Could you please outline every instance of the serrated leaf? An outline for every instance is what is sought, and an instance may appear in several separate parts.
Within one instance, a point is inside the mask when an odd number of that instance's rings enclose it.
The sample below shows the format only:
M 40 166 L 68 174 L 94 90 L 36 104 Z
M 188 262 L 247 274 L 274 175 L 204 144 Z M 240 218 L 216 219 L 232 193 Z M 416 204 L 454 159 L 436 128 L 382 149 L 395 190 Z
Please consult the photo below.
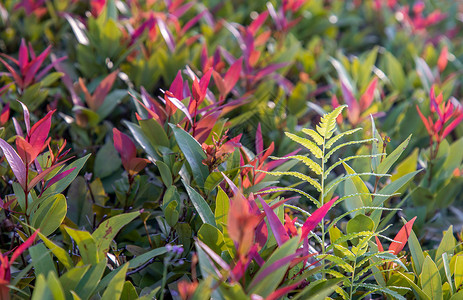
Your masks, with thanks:
M 330 149 L 334 144 L 335 143 L 340 139 L 345 136 L 350 135 L 360 130 L 362 130 L 362 128 L 358 128 L 350 130 L 341 133 L 333 137 L 326 143 L 325 147 L 326 149 Z
M 294 156 L 276 157 L 270 156 L 271 159 L 276 160 L 280 160 L 295 159 L 303 163 L 307 166 L 315 173 L 318 175 L 321 175 L 322 171 L 322 170 L 319 164 L 315 162 L 311 159 L 305 156 L 299 155 L 292 155 Z
M 318 145 L 322 145 L 323 143 L 323 137 L 320 136 L 315 130 L 311 129 L 304 128 L 303 130 L 302 128 L 302 132 L 310 136 Z
M 278 176 L 283 176 L 287 175 L 296 177 L 297 178 L 301 179 L 307 182 L 313 186 L 319 191 L 321 192 L 321 185 L 314 179 L 309 176 L 306 175 L 298 172 L 277 172 L 273 171 L 269 172 L 260 170 L 256 170 L 256 171 L 264 173 L 271 175 Z
M 317 132 L 323 137 L 325 138 L 325 140 L 329 139 L 333 135 L 336 125 L 336 118 L 340 115 L 342 111 L 348 105 L 343 105 L 336 108 L 336 109 L 331 112 L 324 115 L 321 119 L 320 123 L 316 127 Z
M 323 152 L 322 151 L 315 143 L 308 139 L 303 138 L 291 133 L 285 132 L 285 135 L 294 141 L 308 149 L 316 158 L 320 158 L 320 160 L 323 156 Z

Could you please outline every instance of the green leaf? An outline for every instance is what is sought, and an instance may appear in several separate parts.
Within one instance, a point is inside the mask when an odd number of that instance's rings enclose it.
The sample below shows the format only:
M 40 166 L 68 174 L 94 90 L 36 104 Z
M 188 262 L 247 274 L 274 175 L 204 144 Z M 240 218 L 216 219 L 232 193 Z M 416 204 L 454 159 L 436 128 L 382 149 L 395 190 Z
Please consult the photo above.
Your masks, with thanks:
M 299 241 L 300 237 L 296 236 L 277 248 L 265 263 L 258 271 L 249 285 L 247 292 L 250 294 L 254 293 L 259 295 L 265 298 L 268 296 L 277 288 L 285 274 L 289 266 L 290 262 L 287 263 L 280 266 L 275 270 L 269 273 L 266 269 L 274 263 L 294 253 L 299 245 Z M 267 273 L 263 280 L 258 281 L 260 276 Z
M 407 281 L 416 293 L 417 293 L 421 300 L 431 300 L 431 298 L 421 289 L 416 285 L 414 281 L 404 274 L 399 271 L 396 273 L 399 275 Z M 433 298 L 432 300 L 434 300 Z
M 453 285 L 451 272 L 450 268 L 449 259 L 447 253 L 443 253 L 442 256 L 442 263 L 444 267 L 444 271 L 447 281 L 446 283 L 448 284 L 448 289 L 453 296 L 454 292 L 454 288 Z M 446 298 L 445 296 L 444 298 Z M 445 292 L 444 293 L 445 295 Z
M 58 72 L 52 72 L 42 79 L 40 80 L 40 84 L 42 88 L 47 87 L 51 85 L 57 81 L 59 79 L 64 76 L 64 73 Z
M 374 222 L 371 218 L 367 216 L 362 214 L 359 214 L 355 216 L 355 217 L 348 221 L 346 229 L 348 234 L 361 232 L 364 231 L 373 231 L 375 226 Z
M 73 263 L 67 251 L 57 245 L 50 240 L 44 235 L 40 232 L 38 232 L 39 237 L 43 240 L 44 243 L 50 250 L 58 259 L 64 266 L 65 268 L 69 270 L 73 267 Z
M 96 155 L 95 159 L 94 168 L 94 174 L 96 177 L 103 178 L 111 175 L 121 167 L 121 160 L 118 153 L 115 148 L 113 144 L 108 140 L 99 150 Z
M 386 174 L 392 166 L 397 160 L 406 148 L 408 145 L 412 135 L 410 134 L 407 139 L 403 142 L 391 153 L 385 158 L 383 160 L 379 165 L 378 168 L 377 173 L 384 174 Z
M 420 280 L 423 291 L 430 298 L 434 300 L 442 300 L 443 298 L 441 278 L 439 271 L 436 265 L 429 255 L 424 260 L 422 273 L 420 275 Z
M 82 299 L 89 299 L 92 295 L 101 279 L 106 268 L 107 260 L 103 258 L 98 264 L 91 266 L 81 279 L 79 281 L 75 289 L 74 289 L 77 294 Z
M 357 208 L 366 206 L 368 207 L 372 205 L 372 201 L 370 192 L 363 181 L 359 176 L 353 176 L 346 180 L 344 184 L 345 194 L 350 195 L 358 194 L 357 196 L 348 198 L 344 202 L 348 210 L 352 210 Z M 355 175 L 356 173 L 348 164 L 343 162 L 343 165 L 348 175 Z M 353 215 L 359 214 L 358 212 Z
M 305 156 L 299 155 L 296 155 L 292 156 L 278 157 L 270 156 L 271 159 L 276 160 L 280 160 L 295 159 L 303 163 L 307 166 L 315 173 L 318 175 L 320 175 L 322 174 L 322 170 L 319 164 L 315 162 L 311 159 Z
M 215 222 L 215 218 L 210 207 L 201 195 L 186 183 L 182 180 L 183 183 L 192 202 L 202 221 L 215 227 L 217 227 Z
M 454 237 L 453 234 L 453 227 L 451 224 L 447 231 L 445 231 L 444 235 L 440 243 L 436 252 L 435 259 L 438 263 L 441 258 L 443 253 L 447 253 L 449 255 L 453 254 L 454 250 L 456 246 L 456 242 Z
M 134 286 L 130 281 L 126 281 L 124 284 L 123 289 L 120 300 L 129 300 L 138 299 L 138 295 Z
M 141 129 L 147 138 L 155 149 L 160 146 L 168 148 L 170 147 L 169 139 L 164 129 L 156 120 L 152 119 L 147 119 L 145 120 L 139 120 L 139 124 Z
M 219 187 L 216 199 L 215 216 L 215 220 L 218 228 L 222 230 L 222 226 L 226 226 L 227 223 L 228 225 L 228 215 L 230 203 L 230 200 L 227 194 Z
M 100 257 L 104 257 L 106 253 L 109 249 L 110 244 L 117 234 L 121 229 L 123 227 L 140 215 L 140 212 L 133 212 L 114 216 L 108 219 L 101 223 L 92 235 L 92 237 L 96 242 L 97 247 Z
M 381 161 L 382 156 L 375 156 L 383 153 L 383 140 L 381 136 L 377 130 L 375 124 L 373 117 L 374 116 L 370 116 L 370 117 L 372 124 L 372 134 L 375 139 L 372 143 L 372 152 L 371 152 L 375 157 L 372 158 L 371 163 L 372 171 L 376 173 L 378 173 L 378 167 Z
M 459 254 L 461 255 L 457 255 L 455 259 L 455 269 L 454 273 L 455 287 L 457 289 L 459 289 L 463 283 L 463 255 Z
M 178 205 L 177 201 L 170 201 L 168 205 L 164 207 L 163 211 L 164 211 L 166 221 L 171 227 L 175 226 L 178 221 L 179 217 Z
M 149 251 L 143 254 L 137 256 L 129 261 L 129 269 L 133 269 L 139 267 L 151 259 L 157 256 L 164 255 L 167 251 L 168 250 L 164 247 L 160 247 Z
M 91 154 L 89 154 L 77 160 L 76 160 L 72 163 L 62 170 L 62 172 L 66 171 L 70 169 L 75 168 L 75 169 L 64 178 L 48 188 L 47 189 L 42 195 L 42 197 L 46 197 L 58 194 L 64 191 L 74 180 L 77 176 Z
M 161 176 L 163 182 L 166 187 L 170 187 L 172 184 L 172 174 L 169 168 L 165 163 L 160 160 L 157 160 L 155 163 L 158 168 L 159 172 L 160 172 Z
M 120 89 L 116 89 L 109 93 L 102 104 L 97 110 L 96 112 L 101 120 L 103 120 L 119 105 L 123 98 L 127 96 L 128 94 L 127 90 Z
M 90 267 L 90 265 L 86 265 L 88 266 L 76 267 L 75 267 L 71 269 L 67 272 L 62 275 L 59 279 L 63 287 L 66 287 L 65 294 L 66 292 L 66 298 L 69 299 L 71 291 L 75 290 L 76 287 L 82 278 Z
M 62 286 L 60 281 L 55 272 L 49 272 L 47 278 L 47 283 L 48 287 L 52 293 L 53 297 L 54 300 L 65 300 L 65 294 Z
M 202 149 L 201 146 L 191 135 L 175 125 L 169 124 L 173 131 L 179 147 L 182 151 L 192 170 L 193 176 L 200 188 L 203 188 L 206 180 L 209 174 L 208 168 L 201 162 L 207 158 L 206 155 Z
M 34 292 L 33 292 L 31 300 L 32 300 L 53 299 L 53 295 L 50 289 L 49 288 L 44 275 L 40 274 L 37 278 L 35 284 Z
M 413 264 L 415 268 L 415 272 L 418 274 L 422 274 L 422 268 L 424 261 L 424 255 L 422 249 L 414 231 L 412 230 L 410 233 L 408 241 L 408 245 L 413 259 Z
M 411 173 L 415 171 L 417 166 L 419 149 L 417 147 L 408 157 L 398 164 L 396 169 L 397 171 L 396 173 L 392 175 L 391 180 L 392 181 L 394 181 L 407 174 Z
M 56 270 L 52 258 L 51 260 L 51 255 L 46 255 L 44 256 L 41 254 L 46 253 L 50 251 L 45 247 L 45 245 L 41 243 L 29 248 L 29 252 L 31 256 L 32 261 L 34 265 L 34 270 L 36 277 L 40 274 L 47 275 L 50 273 L 48 272 L 56 273 Z
M 349 130 L 341 133 L 333 137 L 326 143 L 325 147 L 326 149 L 330 149 L 335 143 L 343 137 L 349 135 L 350 135 L 360 130 L 362 130 L 362 128 L 357 128 L 355 129 Z
M 326 280 L 324 279 L 313 282 L 303 289 L 297 296 L 293 298 L 294 300 L 301 299 L 324 300 L 332 294 L 338 286 L 338 284 L 344 279 L 340 278 L 330 279 Z
M 415 171 L 407 174 L 395 180 L 388 184 L 382 189 L 378 192 L 378 194 L 385 195 L 390 195 L 394 194 L 407 184 L 413 179 L 415 175 L 424 170 L 422 169 Z M 383 202 L 390 198 L 389 196 L 375 196 L 375 198 L 373 202 L 373 206 L 378 207 L 376 206 L 381 206 Z
M 327 140 L 330 139 L 333 134 L 336 127 L 336 118 L 340 115 L 342 111 L 348 105 L 343 105 L 338 107 L 334 110 L 333 111 L 322 116 L 320 123 L 316 127 L 317 132 L 323 137 Z
M 215 227 L 211 225 L 204 223 L 200 228 L 198 232 L 198 237 L 200 241 L 201 241 L 214 251 L 216 253 L 220 255 L 222 252 L 227 250 L 227 247 L 224 241 L 224 237 L 221 231 L 220 231 Z
M 406 81 L 405 74 L 401 64 L 391 53 L 387 52 L 385 54 L 385 69 L 386 73 L 392 84 L 397 90 L 402 91 L 403 91 L 406 85 Z
M 156 151 L 154 147 L 151 143 L 150 140 L 145 134 L 141 128 L 141 127 L 133 123 L 126 121 L 125 120 L 124 124 L 128 127 L 137 143 L 142 147 L 144 151 L 156 161 L 161 159 L 161 158 Z
M 117 273 L 110 282 L 107 287 L 101 299 L 104 300 L 119 300 L 121 296 L 125 280 L 126 274 L 129 264 L 126 263 Z
M 85 231 L 76 230 L 69 227 L 64 227 L 66 231 L 77 244 L 84 264 L 98 264 L 99 260 L 96 243 L 95 239 L 92 236 L 89 232 Z
M 449 300 L 458 300 L 463 299 L 463 290 L 460 291 L 452 296 Z
M 51 196 L 41 203 L 38 209 L 34 213 L 32 217 L 31 222 L 32 226 L 39 229 L 42 234 L 47 236 L 51 234 L 60 226 L 63 221 L 65 217 L 67 212 L 67 208 L 66 199 L 64 195 L 60 194 L 55 195 Z

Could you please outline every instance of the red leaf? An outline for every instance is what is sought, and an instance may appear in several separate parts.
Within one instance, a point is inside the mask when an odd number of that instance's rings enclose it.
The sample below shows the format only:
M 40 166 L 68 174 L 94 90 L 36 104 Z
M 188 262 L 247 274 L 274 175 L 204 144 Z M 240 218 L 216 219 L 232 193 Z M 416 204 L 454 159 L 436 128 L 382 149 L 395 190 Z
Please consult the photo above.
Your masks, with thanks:
M 11 257 L 10 261 L 10 265 L 28 248 L 31 246 L 35 239 L 39 231 L 39 229 L 37 229 L 31 236 L 14 251 L 12 256 Z
M 223 101 L 224 100 L 226 95 L 228 94 L 227 91 L 226 85 L 224 80 L 219 73 L 214 70 L 213 70 L 212 74 L 213 78 L 221 97 L 221 101 Z
M 103 79 L 95 90 L 93 94 L 91 103 L 89 103 L 89 107 L 93 110 L 96 111 L 103 103 L 107 95 L 111 89 L 117 77 L 119 71 L 115 71 L 111 73 L 108 76 Z
M 305 222 L 302 227 L 302 229 L 301 240 L 302 240 L 307 237 L 310 232 L 311 231 L 316 227 L 325 216 L 330 208 L 339 197 L 336 197 L 331 200 L 315 211 Z
M 281 222 L 277 215 L 275 213 L 265 201 L 259 196 L 258 197 L 266 214 L 270 227 L 279 246 L 281 246 L 287 241 L 290 239 L 286 231 L 284 226 Z
M 241 73 L 242 65 L 243 58 L 241 57 L 231 65 L 224 78 L 226 90 L 225 88 L 225 94 L 227 94 L 231 91 L 238 81 Z
M 48 112 L 46 116 L 33 125 L 31 129 L 27 139 L 26 139 L 34 148 L 42 150 L 44 146 L 45 141 L 47 140 L 51 125 L 51 118 L 55 110 L 51 110 L 53 111 Z
M 297 282 L 281 288 L 276 290 L 266 297 L 266 300 L 275 300 L 279 299 L 285 295 L 298 287 L 304 280 L 303 278 L 302 280 L 301 280 Z
M 444 46 L 439 56 L 437 64 L 439 71 L 439 72 L 443 72 L 447 65 L 448 61 L 448 47 L 446 46 Z
M 10 106 L 8 102 L 3 108 L 0 114 L 0 125 L 2 126 L 9 120 L 10 112 Z
M 148 163 L 150 163 L 150 160 L 143 158 L 135 157 L 130 160 L 128 170 L 129 174 L 134 175 L 138 173 L 145 168 Z
M 376 76 L 369 84 L 365 92 L 361 97 L 359 103 L 360 101 L 360 111 L 363 111 L 367 109 L 371 104 L 374 98 L 374 94 L 377 84 L 377 82 L 378 80 Z
M 460 110 L 460 112 L 457 118 L 452 121 L 444 130 L 441 138 L 442 140 L 445 139 L 446 136 L 455 129 L 455 127 L 459 125 L 459 124 L 463 119 L 463 114 Z
M 418 104 L 417 106 L 416 104 L 416 108 L 421 119 L 425 126 L 427 130 L 429 135 L 432 136 L 433 134 L 433 130 L 432 126 L 424 116 L 419 108 Z
M 378 237 L 376 236 L 375 235 L 376 245 L 377 243 L 378 252 L 384 252 L 384 249 Z
M 397 255 L 404 247 L 408 240 L 410 234 L 412 230 L 413 224 L 417 217 L 415 216 L 414 218 L 409 221 L 405 224 L 394 238 L 395 243 L 394 241 L 389 247 L 389 251 L 392 251 L 393 254 Z
M 131 139 L 126 135 L 118 130 L 117 128 L 113 128 L 113 132 L 114 146 L 120 155 L 121 157 L 122 163 L 125 169 L 128 171 L 130 170 L 130 160 L 136 157 L 136 149 L 135 145 Z

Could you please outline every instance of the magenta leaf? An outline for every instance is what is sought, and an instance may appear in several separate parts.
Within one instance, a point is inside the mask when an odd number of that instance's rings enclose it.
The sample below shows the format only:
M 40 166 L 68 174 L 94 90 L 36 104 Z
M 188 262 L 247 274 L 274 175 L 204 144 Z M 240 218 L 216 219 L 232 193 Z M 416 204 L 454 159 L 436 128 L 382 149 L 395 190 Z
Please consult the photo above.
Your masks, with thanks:
M 316 227 L 325 216 L 331 207 L 334 203 L 339 197 L 336 197 L 331 200 L 315 211 L 306 221 L 303 225 L 302 228 L 301 240 L 307 237 L 310 232 L 311 231 Z
M 48 181 L 47 186 L 47 188 L 51 186 L 62 179 L 69 175 L 76 167 L 69 169 L 60 173 L 56 175 Z
M 341 89 L 345 103 L 349 106 L 348 107 L 350 119 L 354 120 L 358 120 L 358 118 L 360 115 L 360 107 L 352 92 L 345 83 L 341 80 Z
M 7 142 L 0 138 L 0 147 L 10 166 L 20 185 L 24 188 L 26 187 L 26 168 L 23 162 L 18 154 Z
M 170 84 L 169 90 L 179 101 L 183 100 L 183 79 L 181 73 L 181 71 L 179 70 L 174 80 L 171 85 Z
M 175 51 L 175 43 L 173 38 L 172 35 L 167 27 L 167 26 L 163 20 L 159 18 L 156 19 L 161 35 L 163 36 L 163 37 L 170 51 L 173 52 Z
M 276 290 L 273 292 L 268 296 L 267 296 L 266 300 L 275 300 L 279 299 L 285 295 L 298 287 L 304 280 L 303 278 L 302 280 L 301 280 L 297 282 L 281 288 Z
M 25 76 L 24 82 L 24 86 L 28 86 L 29 84 L 33 82 L 34 78 L 45 59 L 49 55 L 51 50 L 51 46 L 48 46 L 39 56 L 35 58 L 30 62 L 29 67 Z
M 258 197 L 266 215 L 271 229 L 277 242 L 279 246 L 281 246 L 287 241 L 290 239 L 283 225 L 278 217 L 272 209 L 262 198 L 263 197 L 258 196 Z
M 248 27 L 248 29 L 254 36 L 256 33 L 264 23 L 267 18 L 269 13 L 268 11 L 265 11 L 259 15 Z
M 377 84 L 377 82 L 378 80 L 376 76 L 370 83 L 367 88 L 364 94 L 361 96 L 360 101 L 360 110 L 363 111 L 367 109 L 371 104 L 374 98 L 374 94 Z
M 21 44 L 19 50 L 19 54 L 18 61 L 20 69 L 20 71 L 23 75 L 25 72 L 26 66 L 28 65 L 29 59 L 28 51 L 27 46 L 24 39 L 22 39 Z

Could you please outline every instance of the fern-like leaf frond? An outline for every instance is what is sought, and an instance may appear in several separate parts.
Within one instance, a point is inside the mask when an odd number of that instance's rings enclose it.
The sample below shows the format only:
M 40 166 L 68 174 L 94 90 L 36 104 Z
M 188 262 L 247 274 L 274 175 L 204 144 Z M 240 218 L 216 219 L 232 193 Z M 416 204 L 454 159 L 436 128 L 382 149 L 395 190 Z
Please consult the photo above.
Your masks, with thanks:
M 305 156 L 299 155 L 293 155 L 295 156 L 278 157 L 270 156 L 270 158 L 276 160 L 295 159 L 303 163 L 307 166 L 315 173 L 318 175 L 320 175 L 322 174 L 322 170 L 320 165 L 309 158 Z
M 304 128 L 303 130 L 302 128 L 302 132 L 310 136 L 318 145 L 322 145 L 324 141 L 323 142 L 323 137 L 320 136 L 316 131 L 312 129 L 308 129 Z
M 280 187 L 282 188 L 276 187 L 278 188 L 273 188 L 267 189 L 264 191 L 256 193 L 257 195 L 260 194 L 274 193 L 285 192 L 289 191 L 298 193 L 304 196 L 310 200 L 318 207 L 320 207 L 321 206 L 319 201 L 317 200 L 312 196 L 308 194 L 301 190 L 293 188 L 285 187 Z
M 340 115 L 342 111 L 348 105 L 343 105 L 336 108 L 336 109 L 331 112 L 324 115 L 321 119 L 320 124 L 316 126 L 316 129 L 319 134 L 327 140 L 330 139 L 334 132 L 336 125 L 336 118 Z
M 326 149 L 330 149 L 334 144 L 335 143 L 340 139 L 345 136 L 350 135 L 358 131 L 362 130 L 362 128 L 358 128 L 350 130 L 341 133 L 333 137 L 326 143 L 325 147 Z
M 366 173 L 359 173 L 349 174 L 342 176 L 341 176 L 335 181 L 330 184 L 326 189 L 325 194 L 328 194 L 333 187 L 334 187 L 341 182 L 346 180 L 352 177 L 359 176 L 369 176 L 386 177 L 390 177 L 393 175 L 387 174 L 379 174 L 368 172 L 364 172 Z
M 324 159 L 325 161 L 326 162 L 332 154 L 333 154 L 339 149 L 349 145 L 365 143 L 376 140 L 374 139 L 376 138 L 369 138 L 371 139 L 367 139 L 355 141 L 346 142 L 336 146 L 331 151 L 326 154 Z
M 326 170 L 324 174 L 324 178 L 326 179 L 332 170 L 343 163 L 344 162 L 351 161 L 349 160 L 360 158 L 373 158 L 379 156 L 384 156 L 387 154 L 383 153 L 379 153 L 381 154 L 374 154 L 376 155 L 371 154 L 365 155 L 357 155 L 346 157 L 348 158 L 341 159 L 332 165 Z
M 285 132 L 286 136 L 290 138 L 292 140 L 298 143 L 306 148 L 316 157 L 321 159 L 323 157 L 323 153 L 321 149 L 312 141 L 308 139 L 300 137 L 296 135 L 291 133 Z
M 257 172 L 261 172 L 269 175 L 280 176 L 288 175 L 291 176 L 301 179 L 307 182 L 317 189 L 320 193 L 321 191 L 321 187 L 320 183 L 316 180 L 306 175 L 299 172 L 292 171 L 286 172 L 270 171 L 256 170 Z

